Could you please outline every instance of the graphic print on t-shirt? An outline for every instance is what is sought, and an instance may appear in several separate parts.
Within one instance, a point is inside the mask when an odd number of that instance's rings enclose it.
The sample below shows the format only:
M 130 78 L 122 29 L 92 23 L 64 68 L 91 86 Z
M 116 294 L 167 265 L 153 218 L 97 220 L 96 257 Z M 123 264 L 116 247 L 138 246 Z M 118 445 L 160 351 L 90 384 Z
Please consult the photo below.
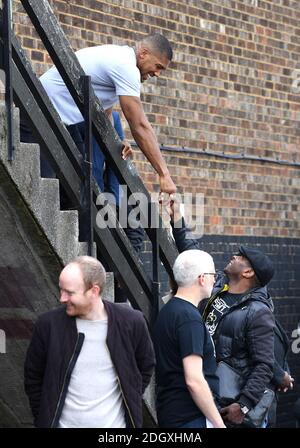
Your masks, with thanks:
M 213 301 L 211 305 L 211 309 L 207 316 L 205 323 L 208 330 L 211 336 L 214 335 L 219 322 L 223 314 L 235 303 L 244 295 L 242 294 L 234 294 L 226 292 L 219 296 Z

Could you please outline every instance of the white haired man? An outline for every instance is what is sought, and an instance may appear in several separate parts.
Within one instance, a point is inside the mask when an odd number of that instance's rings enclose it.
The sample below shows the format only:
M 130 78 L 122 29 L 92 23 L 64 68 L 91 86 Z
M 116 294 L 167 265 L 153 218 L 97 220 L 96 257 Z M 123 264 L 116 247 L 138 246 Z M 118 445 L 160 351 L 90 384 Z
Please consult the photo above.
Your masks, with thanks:
M 201 317 L 197 307 L 201 300 L 210 296 L 213 287 L 216 274 L 213 259 L 208 253 L 197 250 L 190 250 L 182 253 L 177 257 L 173 269 L 173 274 L 178 286 L 177 293 L 161 310 L 154 328 L 154 346 L 156 355 L 157 411 L 159 426 L 164 427 L 193 428 L 207 427 L 207 419 L 213 427 L 224 428 L 225 426 L 214 401 L 213 395 L 218 396 L 218 379 L 216 375 L 216 363 L 213 343 Z

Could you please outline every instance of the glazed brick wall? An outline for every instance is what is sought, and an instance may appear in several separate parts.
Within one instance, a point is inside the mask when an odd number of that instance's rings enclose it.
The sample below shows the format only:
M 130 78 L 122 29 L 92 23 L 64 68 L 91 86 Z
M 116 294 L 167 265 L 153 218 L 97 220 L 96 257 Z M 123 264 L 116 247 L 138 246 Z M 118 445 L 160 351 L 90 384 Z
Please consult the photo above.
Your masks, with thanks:
M 51 0 L 51 5 L 74 50 L 88 46 L 109 43 L 132 44 L 146 33 L 161 32 L 173 42 L 175 59 L 162 77 L 144 84 L 142 98 L 146 113 L 155 130 L 160 144 L 173 148 L 192 148 L 193 152 L 164 152 L 172 175 L 181 192 L 205 193 L 205 233 L 290 237 L 299 237 L 299 166 L 289 166 L 245 160 L 241 161 L 208 156 L 207 151 L 220 154 L 254 156 L 300 163 L 300 140 L 299 120 L 300 116 L 298 85 L 300 70 L 300 2 L 285 0 L 268 1 L 252 0 L 235 1 L 231 0 L 195 1 L 185 2 L 153 0 L 148 1 L 122 0 L 99 1 L 95 0 Z M 21 6 L 20 1 L 14 1 L 14 28 L 38 74 L 43 72 L 52 64 Z M 149 190 L 157 190 L 157 177 L 141 154 L 136 151 L 135 162 Z M 128 128 L 123 120 L 128 139 L 132 139 Z

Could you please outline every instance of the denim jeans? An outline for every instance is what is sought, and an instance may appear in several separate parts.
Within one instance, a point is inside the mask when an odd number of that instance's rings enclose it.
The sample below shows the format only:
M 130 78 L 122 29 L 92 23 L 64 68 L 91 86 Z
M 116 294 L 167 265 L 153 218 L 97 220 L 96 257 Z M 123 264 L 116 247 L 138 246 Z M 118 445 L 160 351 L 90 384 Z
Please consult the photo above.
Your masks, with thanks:
M 119 196 L 119 181 L 111 168 L 108 163 L 106 165 L 105 174 L 106 180 L 104 183 L 104 164 L 106 160 L 105 156 L 103 152 L 99 146 L 95 138 L 93 136 L 92 140 L 93 158 L 93 174 L 98 184 L 101 191 L 111 193 L 114 195 L 116 201 L 116 205 L 119 206 L 120 199 Z M 77 145 L 80 150 L 82 154 L 84 154 L 85 148 L 84 149 L 85 123 L 81 121 L 79 124 L 73 125 L 67 127 L 73 139 Z

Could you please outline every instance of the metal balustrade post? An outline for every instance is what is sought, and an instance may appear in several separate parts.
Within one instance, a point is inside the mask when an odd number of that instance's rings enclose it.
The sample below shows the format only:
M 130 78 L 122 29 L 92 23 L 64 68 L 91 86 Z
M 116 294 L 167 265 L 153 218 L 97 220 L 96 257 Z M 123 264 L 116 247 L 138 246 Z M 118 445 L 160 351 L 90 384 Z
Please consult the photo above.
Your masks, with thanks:
M 159 247 L 160 247 L 159 243 L 158 234 L 159 228 L 153 228 L 152 247 L 152 274 L 153 278 L 152 289 L 153 294 L 151 322 L 153 327 L 156 320 L 159 310 L 160 288 L 160 262 Z M 158 224 L 159 227 L 159 221 Z
M 12 19 L 12 9 L 11 0 L 3 0 L 3 30 L 4 52 L 3 59 L 5 75 L 6 78 L 5 83 L 5 101 L 7 113 L 7 136 L 8 158 L 9 161 L 12 161 L 14 157 L 13 128 L 13 98 L 12 75 L 12 46 L 11 41 Z
M 84 100 L 84 110 L 85 132 L 85 139 L 84 170 L 85 176 L 83 188 L 83 196 L 82 194 L 83 203 L 82 224 L 84 228 L 85 237 L 88 244 L 88 255 L 93 256 L 93 243 L 94 239 L 93 224 L 92 201 L 93 200 L 92 193 L 93 157 L 92 144 L 91 106 L 91 76 L 82 76 Z

